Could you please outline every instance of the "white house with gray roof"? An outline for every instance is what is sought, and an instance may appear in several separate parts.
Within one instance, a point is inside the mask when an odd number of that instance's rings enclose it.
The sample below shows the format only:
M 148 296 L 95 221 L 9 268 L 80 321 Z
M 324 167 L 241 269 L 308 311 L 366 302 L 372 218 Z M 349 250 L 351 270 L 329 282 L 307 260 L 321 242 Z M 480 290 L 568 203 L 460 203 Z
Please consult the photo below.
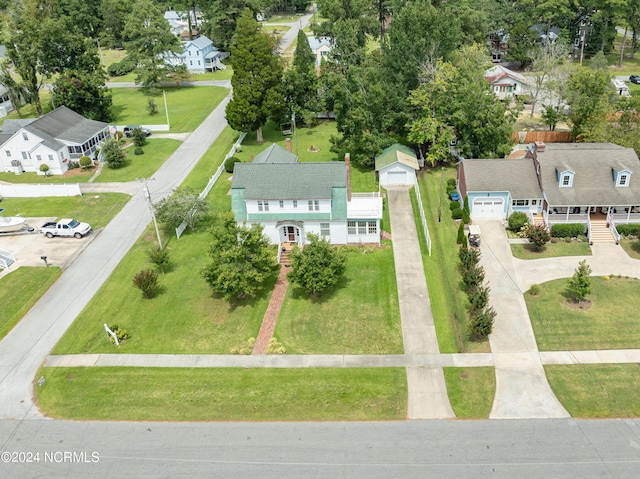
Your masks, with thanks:
M 67 171 L 69 161 L 78 161 L 81 156 L 93 157 L 97 148 L 109 135 L 109 125 L 103 122 L 86 119 L 81 115 L 66 107 L 62 106 L 38 119 L 16 120 L 6 120 L 2 127 L 0 151 L 0 168 L 5 172 L 35 172 L 43 174 L 40 170 L 41 164 L 46 164 L 49 168 L 48 174 L 62 174 Z
M 382 200 L 378 193 L 350 193 L 348 183 L 348 168 L 344 162 L 293 163 L 289 162 L 235 163 L 231 189 L 232 210 L 238 224 L 249 224 L 258 223 L 264 226 L 264 232 L 273 244 L 284 245 L 298 244 L 302 245 L 308 242 L 307 235 L 313 233 L 326 239 L 333 244 L 362 243 L 380 243 L 380 220 L 382 216 Z
M 229 56 L 229 52 L 221 52 L 214 46 L 212 41 L 204 35 L 197 38 L 181 42 L 183 50 L 181 54 L 167 53 L 164 60 L 169 64 L 175 66 L 184 65 L 190 73 L 204 73 L 207 71 L 213 71 L 227 68 L 221 61 Z

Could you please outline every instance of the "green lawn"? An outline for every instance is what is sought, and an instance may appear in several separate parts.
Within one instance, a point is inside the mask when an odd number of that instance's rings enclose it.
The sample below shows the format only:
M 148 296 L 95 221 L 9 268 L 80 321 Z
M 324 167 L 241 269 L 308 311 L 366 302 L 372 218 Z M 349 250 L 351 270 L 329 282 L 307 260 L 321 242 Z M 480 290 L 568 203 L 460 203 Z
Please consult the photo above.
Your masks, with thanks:
M 174 152 L 181 145 L 182 141 L 164 138 L 149 138 L 143 147 L 144 155 L 135 155 L 133 144 L 123 150 L 127 156 L 127 162 L 124 167 L 116 169 L 110 169 L 107 165 L 103 165 L 100 175 L 96 178 L 95 182 L 122 182 L 133 181 L 139 178 L 147 178 L 152 176 Z
M 640 241 L 636 240 L 629 240 L 625 239 L 621 240 L 620 244 L 625 251 L 629 256 L 629 257 L 633 259 L 640 260 Z
M 530 244 L 510 244 L 512 252 L 514 257 L 525 260 L 567 256 L 588 256 L 592 254 L 588 242 L 576 242 L 566 243 L 561 241 L 556 243 L 547 243 L 539 252 Z
M 343 280 L 337 285 L 314 299 L 294 284 L 290 285 L 286 295 L 274 334 L 287 349 L 287 353 L 308 354 L 397 354 L 403 352 L 402 337 L 392 248 L 388 244 L 381 247 L 349 247 L 347 268 Z
M 565 408 L 573 417 L 582 418 L 631 418 L 640 416 L 640 384 L 638 380 L 638 364 L 627 364 L 593 365 L 561 365 L 545 366 L 546 375 L 552 389 Z
M 539 349 L 543 351 L 566 350 L 590 350 L 640 348 L 640 330 L 638 326 L 637 299 L 640 295 L 640 280 L 635 279 L 612 277 L 608 280 L 602 277 L 592 277 L 593 293 L 586 298 L 591 301 L 591 307 L 586 310 L 579 310 L 567 303 L 567 279 L 551 281 L 540 285 L 540 294 L 534 296 L 524 294 Z
M 445 367 L 443 369 L 449 398 L 453 409 L 458 419 L 484 419 L 488 418 L 492 407 L 496 385 L 494 368 L 490 367 L 458 368 L 459 367 Z
M 169 111 L 169 118 L 171 126 L 171 132 L 193 132 L 229 92 L 226 88 L 218 87 L 192 87 L 184 86 L 182 87 L 166 87 L 167 106 Z M 162 94 L 153 97 L 148 93 L 138 88 L 112 88 L 113 105 L 112 110 L 115 116 L 117 124 L 123 126 L 129 124 L 142 124 L 153 125 L 166 123 L 165 108 Z M 147 108 L 150 97 L 154 99 L 158 108 L 158 114 L 152 116 L 148 114 Z
M 296 15 L 275 14 L 270 16 L 267 20 L 261 23 L 263 29 L 270 26 L 270 24 L 279 24 L 292 23 L 300 20 L 300 17 Z
M 406 373 L 403 368 L 351 369 L 228 369 L 129 368 L 41 368 L 36 377 L 45 377 L 44 386 L 35 386 L 40 409 L 46 416 L 76 420 L 195 421 L 337 421 L 402 420 L 406 418 L 407 396 Z
M 466 331 L 468 316 L 466 308 L 468 301 L 461 287 L 461 277 L 458 270 L 458 247 L 456 243 L 458 225 L 451 217 L 448 207 L 448 202 L 444 201 L 440 223 L 438 219 L 441 177 L 442 172 L 440 168 L 429 168 L 419 173 L 419 184 L 432 243 L 432 254 L 428 257 L 425 244 L 422 252 L 425 272 L 437 334 L 440 351 L 444 353 L 469 352 L 487 352 L 489 348 L 488 341 L 477 342 L 469 341 Z M 453 167 L 444 169 L 444 183 L 449 178 L 456 178 L 456 171 Z M 416 206 L 414 211 L 417 224 L 420 224 Z M 421 227 L 417 230 L 421 236 Z
M 129 195 L 118 193 L 101 193 L 97 195 L 89 195 L 69 197 L 14 198 L 5 198 L 0 205 L 5 209 L 4 216 L 11 216 L 20 215 L 26 217 L 54 217 L 58 218 L 67 217 L 76 218 L 90 224 L 94 230 L 104 226 L 120 211 L 130 198 Z
M 0 278 L 0 304 L 2 304 L 2 313 L 0 317 L 0 340 L 4 337 L 60 276 L 61 270 L 57 267 L 29 267 L 23 266 Z

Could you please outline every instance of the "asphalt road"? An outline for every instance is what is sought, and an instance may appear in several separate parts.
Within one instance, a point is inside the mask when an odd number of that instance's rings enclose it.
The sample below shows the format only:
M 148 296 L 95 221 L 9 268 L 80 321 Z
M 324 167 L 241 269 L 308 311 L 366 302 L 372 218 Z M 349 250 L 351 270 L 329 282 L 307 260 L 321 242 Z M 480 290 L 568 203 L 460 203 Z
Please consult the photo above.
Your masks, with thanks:
M 287 478 L 486 478 L 637 478 L 640 472 L 640 422 L 635 420 L 586 421 L 558 420 L 449 421 L 445 420 L 365 423 L 109 423 L 38 420 L 0 421 L 1 454 L 0 475 L 5 478 L 28 478 L 33 477 L 62 478 L 113 477 L 124 478 L 193 477 L 282 479 Z M 4 462 L 10 460 L 31 462 Z

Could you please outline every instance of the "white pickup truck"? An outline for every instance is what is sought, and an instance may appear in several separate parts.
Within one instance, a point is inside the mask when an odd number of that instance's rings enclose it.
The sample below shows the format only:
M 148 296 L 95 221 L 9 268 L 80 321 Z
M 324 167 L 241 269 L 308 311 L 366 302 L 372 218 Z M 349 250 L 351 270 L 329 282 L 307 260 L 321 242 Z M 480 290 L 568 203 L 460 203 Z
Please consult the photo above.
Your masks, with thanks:
M 74 219 L 62 219 L 57 222 L 47 222 L 39 229 L 46 237 L 51 238 L 58 236 L 81 238 L 88 234 L 91 230 L 91 226 L 86 223 L 80 222 Z

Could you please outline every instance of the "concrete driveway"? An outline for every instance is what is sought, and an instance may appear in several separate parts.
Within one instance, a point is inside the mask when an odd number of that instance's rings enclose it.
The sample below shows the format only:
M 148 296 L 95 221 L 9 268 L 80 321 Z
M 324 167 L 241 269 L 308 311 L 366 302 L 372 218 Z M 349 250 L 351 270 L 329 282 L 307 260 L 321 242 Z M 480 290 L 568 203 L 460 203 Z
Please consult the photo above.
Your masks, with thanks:
M 568 413 L 556 398 L 547 381 L 521 288 L 506 234 L 501 221 L 491 220 L 473 220 L 481 229 L 482 242 L 481 247 L 482 256 L 481 263 L 485 270 L 486 280 L 491 287 L 490 302 L 497 314 L 492 333 L 489 338 L 494 359 L 496 379 L 496 392 L 490 418 L 498 419 L 517 418 L 554 418 L 569 417 Z

